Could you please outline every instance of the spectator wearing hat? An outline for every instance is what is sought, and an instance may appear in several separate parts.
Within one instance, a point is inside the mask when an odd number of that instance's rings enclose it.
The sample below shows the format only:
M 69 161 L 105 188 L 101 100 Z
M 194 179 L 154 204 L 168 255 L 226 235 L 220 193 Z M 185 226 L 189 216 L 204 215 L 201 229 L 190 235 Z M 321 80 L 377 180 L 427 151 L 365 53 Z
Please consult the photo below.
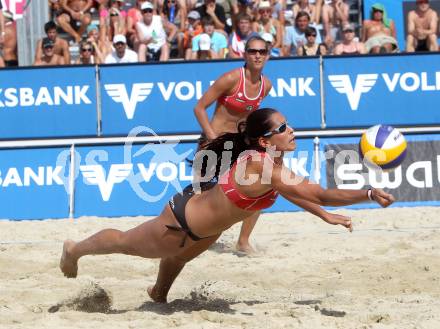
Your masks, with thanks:
M 355 28 L 353 24 L 345 24 L 342 29 L 343 38 L 342 42 L 335 47 L 333 51 L 334 55 L 349 55 L 366 54 L 365 45 L 357 40 L 355 33 Z
M 187 27 L 185 31 L 182 35 L 183 35 L 183 43 L 182 47 L 184 52 L 184 56 L 185 60 L 190 60 L 192 57 L 192 39 L 199 34 L 203 33 L 203 28 L 200 19 L 200 15 L 197 11 L 193 10 L 188 13 L 187 18 L 188 24 L 187 22 Z
M 275 40 L 273 37 L 273 35 L 269 33 L 263 33 L 261 36 L 262 39 L 266 42 L 270 57 L 280 57 L 280 49 L 278 48 L 274 48 Z
M 65 65 L 64 59 L 62 56 L 55 54 L 54 49 L 55 43 L 50 38 L 46 37 L 42 39 L 41 45 L 43 52 L 42 50 L 43 55 L 39 58 L 35 58 L 34 65 L 37 66 L 60 65 Z
M 196 9 L 199 13 L 202 19 L 209 16 L 213 19 L 215 29 L 224 30 L 225 30 L 226 24 L 226 18 L 224 9 L 221 5 L 217 4 L 216 5 L 216 0 L 204 0 L 204 4 Z
M 141 7 L 143 17 L 142 21 L 136 22 L 137 37 L 140 42 L 138 52 L 140 62 L 145 62 L 148 58 L 148 61 L 168 61 L 170 54 L 170 44 L 176 35 L 177 31 L 176 26 L 165 21 L 161 16 L 153 14 L 154 10 L 153 4 L 149 2 L 144 2 Z M 169 33 L 167 37 L 164 26 L 167 26 Z
M 304 12 L 299 12 L 295 19 L 295 25 L 286 27 L 284 37 L 283 56 L 293 56 L 297 55 L 297 49 L 301 47 L 308 42 L 305 36 L 305 32 L 310 25 L 310 17 L 308 13 Z M 321 42 L 321 38 L 319 33 L 317 33 L 315 43 L 320 44 Z
M 380 3 L 376 3 L 372 5 L 370 12 L 370 19 L 363 22 L 362 31 L 362 36 L 361 41 L 365 43 L 366 51 L 369 53 L 389 53 L 398 51 L 398 46 L 396 38 L 396 33 L 394 21 L 387 17 L 387 13 L 384 5 Z
M 120 63 L 133 63 L 138 62 L 138 57 L 137 53 L 127 48 L 127 41 L 125 36 L 120 34 L 116 34 L 113 39 L 113 45 L 115 50 L 111 53 L 105 58 L 105 64 Z
M 69 47 L 67 41 L 63 39 L 58 37 L 56 22 L 50 21 L 44 24 L 44 29 L 46 34 L 46 38 L 49 38 L 54 44 L 54 54 L 62 56 L 64 59 L 64 63 L 70 64 L 71 58 Z M 44 39 L 40 39 L 37 43 L 35 57 L 35 61 L 43 56 L 43 52 L 42 41 Z
M 227 48 L 227 42 L 226 38 L 223 34 L 216 31 L 215 30 L 213 19 L 208 16 L 202 19 L 203 33 L 198 35 L 192 39 L 192 59 L 207 59 L 224 58 L 225 52 Z
M 422 51 L 438 51 L 437 33 L 438 27 L 438 13 L 430 7 L 429 0 L 416 0 L 416 9 L 409 12 L 407 16 L 407 27 L 406 50 L 407 52 Z
M 272 9 L 271 5 L 269 1 L 261 1 L 258 6 L 259 19 L 252 24 L 252 29 L 256 32 L 261 36 L 265 33 L 269 33 L 273 36 L 274 42 L 273 49 L 280 49 L 282 45 L 283 35 L 283 30 L 279 21 L 272 17 Z
M 9 67 L 14 67 L 18 66 L 17 45 L 17 37 L 16 22 L 14 21 L 12 12 L 7 10 L 3 11 L 4 23 L 4 28 L 3 33 L 3 56 L 4 66 Z
M 60 4 L 63 11 L 60 15 L 56 17 L 56 21 L 64 31 L 70 35 L 74 40 L 77 44 L 81 41 L 81 37 L 86 30 L 87 26 L 91 23 L 91 16 L 89 12 L 90 8 L 94 5 L 92 0 L 61 0 Z
M 255 36 L 259 36 L 257 32 L 252 31 L 251 25 L 252 17 L 245 13 L 238 14 L 235 31 L 231 35 L 229 39 L 228 46 L 229 50 L 228 55 L 231 58 L 243 58 L 245 50 L 245 45 L 248 39 Z
M 87 28 L 87 41 L 91 43 L 94 49 L 94 52 L 100 63 L 104 63 L 106 56 L 112 52 L 112 44 L 107 38 L 103 29 L 99 29 L 97 25 L 92 23 Z

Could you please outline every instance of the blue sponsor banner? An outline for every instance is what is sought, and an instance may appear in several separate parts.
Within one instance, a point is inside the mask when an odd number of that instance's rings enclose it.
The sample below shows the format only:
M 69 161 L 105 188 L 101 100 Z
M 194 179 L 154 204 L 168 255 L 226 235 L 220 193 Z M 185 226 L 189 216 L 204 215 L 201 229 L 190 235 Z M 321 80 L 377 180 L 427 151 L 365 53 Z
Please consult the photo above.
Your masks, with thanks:
M 181 143 L 179 144 L 154 144 L 82 147 L 77 148 L 76 162 L 78 166 L 76 174 L 75 203 L 75 217 L 90 215 L 97 216 L 123 216 L 158 215 L 172 196 L 192 182 L 192 171 L 186 159 L 191 159 L 198 145 Z M 286 156 L 285 164 L 300 175 L 309 178 L 312 172 L 313 144 L 312 140 L 298 140 L 298 150 Z M 293 211 L 299 208 L 280 197 L 272 208 L 266 210 L 270 212 L 279 211 Z
M 0 134 L 0 139 L 47 137 L 82 136 L 86 135 L 92 136 L 97 134 L 96 94 L 95 67 L 80 67 L 49 68 L 30 68 L 13 70 L 0 70 L 0 119 L 2 123 Z
M 90 215 L 97 216 L 124 216 L 157 215 L 161 212 L 167 202 L 175 193 L 179 192 L 192 181 L 191 169 L 186 159 L 193 159 L 193 152 L 197 149 L 197 145 L 193 143 L 189 144 L 179 143 L 181 144 L 156 144 L 78 147 L 76 158 L 77 164 L 75 198 L 75 217 Z
M 409 135 L 405 136 L 408 143 L 407 155 L 401 166 L 393 170 L 386 171 L 382 174 L 366 167 L 358 156 L 348 158 L 347 151 L 358 153 L 359 137 L 322 138 L 320 146 L 322 154 L 326 153 L 326 156 L 322 156 L 321 167 L 322 186 L 329 188 L 341 188 L 366 189 L 371 186 L 384 189 L 395 196 L 396 202 L 391 206 L 396 207 L 421 206 L 440 206 L 439 196 L 440 190 L 440 134 L 429 134 L 425 135 Z M 377 203 L 369 202 L 346 207 L 355 209 L 366 208 L 381 208 Z M 340 156 L 339 161 L 335 161 L 336 153 Z M 345 161 L 341 161 L 342 153 Z
M 69 150 L 61 148 L 49 148 L 47 149 L 30 149 L 0 150 L 0 218 L 16 220 L 31 219 L 64 218 L 68 217 L 69 202 L 68 193 L 68 173 L 65 168 L 69 168 Z
M 362 57 L 326 57 L 324 64 L 324 78 L 326 123 L 328 128 L 339 127 L 366 127 L 378 124 L 403 125 L 407 126 L 418 125 L 434 125 L 440 123 L 440 112 L 437 105 L 440 93 L 440 55 L 436 54 L 417 55 L 407 55 Z
M 200 127 L 194 115 L 193 110 L 198 100 L 214 81 L 226 72 L 244 65 L 241 61 L 223 61 L 217 62 L 182 63 L 166 63 L 159 65 L 100 66 L 102 105 L 102 127 L 104 136 L 115 135 L 125 135 L 133 128 L 140 125 L 147 126 L 159 134 L 200 133 Z M 264 102 L 263 106 L 270 106 L 280 109 L 297 128 L 320 128 L 319 60 L 315 58 L 302 60 L 269 60 L 263 73 L 271 79 L 274 88 Z M 208 115 L 212 116 L 214 105 L 208 111 Z

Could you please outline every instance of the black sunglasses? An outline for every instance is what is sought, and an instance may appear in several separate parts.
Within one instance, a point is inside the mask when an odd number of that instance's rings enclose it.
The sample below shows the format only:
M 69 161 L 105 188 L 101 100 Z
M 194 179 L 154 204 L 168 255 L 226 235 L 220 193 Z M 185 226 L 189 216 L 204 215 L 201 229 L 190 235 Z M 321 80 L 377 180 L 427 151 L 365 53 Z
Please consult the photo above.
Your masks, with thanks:
M 251 55 L 256 55 L 258 53 L 262 56 L 266 56 L 268 54 L 268 50 L 266 49 L 258 49 L 250 48 L 246 50 L 247 53 Z
M 143 14 L 148 13 L 153 13 L 153 9 L 146 9 L 142 10 L 142 12 Z
M 84 52 L 91 52 L 94 50 L 91 48 L 82 48 L 81 51 Z
M 306 37 L 312 36 L 315 37 L 318 35 L 316 34 L 306 34 Z
M 111 13 L 110 16 L 113 17 L 119 16 L 119 14 L 117 13 Z
M 268 137 L 276 134 L 280 134 L 285 132 L 287 128 L 288 124 L 287 121 L 286 121 L 276 128 L 275 129 L 264 134 L 263 133 L 263 137 Z

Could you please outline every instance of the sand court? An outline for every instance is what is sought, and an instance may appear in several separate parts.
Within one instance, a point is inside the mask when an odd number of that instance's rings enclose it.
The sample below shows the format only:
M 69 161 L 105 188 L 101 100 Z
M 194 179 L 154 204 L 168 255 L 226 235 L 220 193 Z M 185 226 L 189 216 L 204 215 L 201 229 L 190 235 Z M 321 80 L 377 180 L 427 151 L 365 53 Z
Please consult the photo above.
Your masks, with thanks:
M 366 210 L 340 210 L 336 212 L 352 216 L 355 231 L 351 233 L 341 227 L 328 225 L 312 215 L 300 212 L 265 214 L 259 222 L 252 237 L 259 250 L 258 254 L 250 257 L 234 252 L 234 246 L 240 225 L 236 225 L 226 232 L 212 248 L 187 265 L 170 291 L 168 304 L 155 304 L 147 297 L 146 289 L 156 278 L 158 261 L 120 255 L 86 256 L 79 261 L 78 279 L 65 279 L 58 267 L 63 239 L 81 239 L 101 229 L 110 227 L 126 230 L 144 221 L 144 217 L 114 219 L 82 218 L 75 220 L 13 221 L 0 221 L 0 328 L 260 328 L 440 328 L 440 207 L 416 207 Z

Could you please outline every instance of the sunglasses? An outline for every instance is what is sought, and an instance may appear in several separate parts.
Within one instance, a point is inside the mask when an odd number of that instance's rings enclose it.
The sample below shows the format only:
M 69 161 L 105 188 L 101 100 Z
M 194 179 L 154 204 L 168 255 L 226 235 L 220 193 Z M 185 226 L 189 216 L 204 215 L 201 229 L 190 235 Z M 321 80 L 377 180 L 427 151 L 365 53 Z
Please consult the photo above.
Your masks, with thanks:
M 285 132 L 287 128 L 288 124 L 287 121 L 286 121 L 279 126 L 273 130 L 264 134 L 263 133 L 263 137 L 269 137 L 276 134 L 280 134 Z
M 121 46 L 126 44 L 123 42 L 118 42 L 113 45 L 117 46 Z
M 93 49 L 91 48 L 82 48 L 81 51 L 84 52 L 92 52 Z
M 153 13 L 153 9 L 146 9 L 142 10 L 142 12 L 143 14 L 148 13 Z
M 111 13 L 110 16 L 113 17 L 119 16 L 119 14 L 115 13 Z
M 355 31 L 351 29 L 347 29 L 342 32 L 344 33 L 352 33 Z
M 262 13 L 270 13 L 271 11 L 271 9 L 260 9 L 259 12 Z
M 268 50 L 266 49 L 258 49 L 250 48 L 246 50 L 247 53 L 251 55 L 256 55 L 258 53 L 262 56 L 266 56 L 268 54 Z
M 310 37 L 310 36 L 314 37 L 318 36 L 315 34 L 306 34 L 306 37 Z

